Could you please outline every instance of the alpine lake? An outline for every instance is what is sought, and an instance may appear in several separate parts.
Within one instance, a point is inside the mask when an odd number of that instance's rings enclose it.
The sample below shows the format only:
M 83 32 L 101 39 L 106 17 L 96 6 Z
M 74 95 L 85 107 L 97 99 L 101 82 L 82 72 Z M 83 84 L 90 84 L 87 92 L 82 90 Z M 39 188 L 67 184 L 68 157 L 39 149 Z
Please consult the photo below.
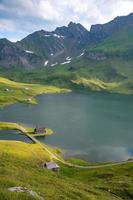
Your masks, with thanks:
M 87 160 L 93 162 L 102 162 L 117 161 L 126 160 L 133 156 L 133 96 L 116 94 L 95 93 L 89 92 L 91 93 L 79 93 L 57 94 L 43 95 L 37 97 L 38 104 L 34 105 L 20 104 L 20 103 L 8 106 L 0 109 L 0 121 L 15 122 L 23 124 L 30 127 L 35 127 L 36 125 L 40 127 L 48 127 L 55 131 L 53 135 L 46 137 L 38 137 L 39 140 L 53 147 L 58 147 L 63 149 L 63 155 L 66 157 L 75 157 Z M 23 135 L 17 132 L 7 130 L 9 131 L 0 131 L 0 140 L 18 140 L 26 142 L 32 142 Z

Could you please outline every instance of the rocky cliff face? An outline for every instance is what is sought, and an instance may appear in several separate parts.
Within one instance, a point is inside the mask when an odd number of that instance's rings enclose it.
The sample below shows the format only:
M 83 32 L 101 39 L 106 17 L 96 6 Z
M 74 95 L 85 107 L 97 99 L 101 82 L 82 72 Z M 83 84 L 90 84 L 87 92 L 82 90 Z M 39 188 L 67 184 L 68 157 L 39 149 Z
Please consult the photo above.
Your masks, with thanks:
M 75 39 L 78 44 L 82 43 L 80 44 L 85 45 L 85 43 L 89 42 L 89 31 L 82 26 L 82 25 L 78 23 L 78 24 L 71 22 L 68 25 L 68 27 L 63 26 L 63 27 L 56 28 L 55 33 L 56 33 L 60 35 L 60 34 L 67 38 Z
M 1 39 L 0 42 L 0 66 L 7 67 L 16 67 L 16 66 L 29 68 L 33 68 L 34 66 L 42 64 L 42 61 L 40 57 L 34 54 L 30 53 L 29 53 L 25 51 L 21 48 L 16 45 L 16 44 L 11 42 L 6 39 Z
M 17 45 L 22 48 L 26 50 L 31 51 L 38 55 L 39 55 L 43 58 L 48 59 L 51 54 L 53 54 L 52 55 L 57 53 L 57 54 L 61 51 L 63 51 L 65 47 L 64 46 L 64 37 L 60 35 L 55 34 L 51 32 L 47 32 L 43 30 L 39 30 L 41 31 L 33 32 L 35 33 L 31 34 L 19 42 L 17 42 Z
M 102 24 L 92 25 L 90 31 L 91 37 L 95 42 L 99 42 L 103 40 L 109 36 L 113 33 L 117 31 L 123 27 L 124 26 L 129 26 L 133 25 L 133 13 L 132 13 L 127 16 L 116 17 L 116 18 L 108 23 L 104 24 Z
M 74 59 L 84 54 L 84 50 L 87 49 L 86 54 L 87 59 L 97 60 L 98 61 L 107 59 L 110 56 L 122 56 L 126 58 L 133 56 L 132 49 L 133 43 L 127 40 L 132 39 L 131 35 L 133 28 L 133 13 L 129 15 L 122 17 L 116 17 L 115 19 L 108 23 L 100 25 L 100 24 L 92 26 L 90 31 L 86 30 L 82 25 L 78 23 L 78 24 L 71 22 L 66 26 L 59 27 L 55 29 L 55 31 L 50 32 L 42 30 L 34 32 L 23 39 L 17 43 L 13 43 L 5 39 L 0 39 L 0 66 L 8 67 L 19 66 L 27 68 L 34 68 L 51 66 L 55 66 L 58 64 L 63 64 L 70 63 Z M 105 52 L 103 46 L 101 51 L 95 50 L 95 47 L 103 42 L 117 32 L 122 33 L 126 35 L 125 44 L 124 44 L 126 48 L 131 47 L 123 53 L 118 51 L 112 52 L 109 54 Z M 129 28 L 131 29 L 129 32 L 125 31 L 124 33 L 121 31 L 125 26 L 125 30 Z M 119 37 L 113 43 L 119 45 L 117 41 Z M 110 47 L 112 43 L 112 40 L 110 40 Z M 120 42 L 122 45 L 123 39 Z
M 54 63 L 65 63 L 67 59 L 65 58 L 78 56 L 87 45 L 89 41 L 89 31 L 88 31 L 80 24 L 78 24 L 71 22 L 67 26 L 59 27 L 55 29 L 55 31 L 50 32 L 42 30 L 35 32 L 34 33 L 29 35 L 16 44 L 18 47 L 28 52 L 32 52 L 36 55 L 40 56 L 42 58 L 43 62 L 43 66 L 52 66 L 56 64 Z
M 102 61 L 102 60 L 106 60 L 108 58 L 106 54 L 105 53 L 95 52 L 89 52 L 87 53 L 86 54 L 86 58 L 93 60 Z

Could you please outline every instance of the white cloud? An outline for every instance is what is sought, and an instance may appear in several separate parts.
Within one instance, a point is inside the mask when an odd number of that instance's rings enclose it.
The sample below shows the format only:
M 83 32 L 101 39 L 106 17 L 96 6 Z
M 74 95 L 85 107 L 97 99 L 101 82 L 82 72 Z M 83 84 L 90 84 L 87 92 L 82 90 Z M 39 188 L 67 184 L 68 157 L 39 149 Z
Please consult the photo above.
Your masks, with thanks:
M 9 29 L 9 31 L 13 31 L 14 29 L 23 31 L 28 33 L 41 28 L 42 29 L 50 30 L 55 28 L 57 26 L 67 25 L 71 21 L 78 22 L 82 24 L 89 29 L 92 24 L 100 23 L 104 23 L 109 21 L 113 19 L 114 17 L 122 15 L 126 15 L 133 12 L 133 0 L 75 0 L 73 1 L 67 0 L 13 0 L 0 0 L 0 28 L 3 27 Z
M 17 30 L 16 29 L 15 24 L 13 23 L 14 22 L 8 19 L 1 19 L 0 22 L 0 30 L 3 31 L 10 31 L 8 30 L 13 31 Z
M 132 12 L 133 12 L 133 1 L 129 0 L 124 0 L 120 1 L 116 2 L 118 1 L 114 1 L 113 12 L 112 18 L 113 16 L 122 15 L 126 15 Z
M 57 22 L 60 18 L 61 17 L 59 11 L 55 8 L 54 8 L 52 3 L 49 1 L 48 0 L 46 1 L 41 0 L 38 5 L 37 7 L 38 13 L 38 14 L 42 19 L 55 21 L 57 20 Z

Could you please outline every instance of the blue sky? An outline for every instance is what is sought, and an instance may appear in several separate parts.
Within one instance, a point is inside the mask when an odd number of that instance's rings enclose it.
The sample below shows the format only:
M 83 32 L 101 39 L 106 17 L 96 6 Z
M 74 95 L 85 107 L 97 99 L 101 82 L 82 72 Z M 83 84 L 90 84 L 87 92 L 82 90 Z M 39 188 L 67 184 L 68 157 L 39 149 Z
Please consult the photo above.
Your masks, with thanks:
M 105 23 L 111 20 L 117 16 L 126 15 L 133 12 L 133 0 L 72 0 L 14 0 L 0 0 L 0 38 L 7 38 L 12 41 L 20 40 L 21 39 L 30 33 L 34 32 L 34 31 L 42 29 L 47 30 L 54 30 L 57 26 L 67 25 L 71 21 L 80 23 L 89 29 L 92 24 Z

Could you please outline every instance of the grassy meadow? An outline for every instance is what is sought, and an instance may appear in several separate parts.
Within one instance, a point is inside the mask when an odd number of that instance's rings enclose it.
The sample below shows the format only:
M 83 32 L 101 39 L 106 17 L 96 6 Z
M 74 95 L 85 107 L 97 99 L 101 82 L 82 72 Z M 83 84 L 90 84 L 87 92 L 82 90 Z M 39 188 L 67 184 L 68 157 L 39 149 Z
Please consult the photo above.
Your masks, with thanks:
M 120 57 L 118 58 L 110 58 L 106 60 L 97 61 L 95 60 L 91 60 L 84 58 L 77 58 L 73 59 L 71 63 L 64 65 L 58 65 L 55 67 L 47 67 L 42 69 L 26 70 L 15 68 L 11 71 L 10 69 L 6 70 L 3 68 L 0 69 L 0 75 L 10 79 L 11 77 L 15 81 L 19 81 L 23 82 L 40 84 L 46 86 L 60 88 L 66 88 L 70 90 L 77 91 L 102 91 L 115 93 L 128 94 L 133 94 L 133 59 L 129 58 L 128 59 Z
M 35 97 L 37 95 L 45 94 L 50 93 L 61 93 L 70 92 L 70 90 L 61 88 L 54 86 L 43 86 L 39 84 L 29 84 L 12 81 L 8 79 L 1 77 L 0 78 L 0 107 L 1 107 L 14 103 L 18 102 L 23 103 L 35 104 L 37 103 Z
M 131 200 L 133 197 L 133 163 L 127 164 L 120 166 L 93 170 L 68 168 L 68 167 L 59 164 L 61 167 L 60 172 L 56 173 L 43 168 L 42 167 L 42 163 L 50 160 L 48 153 L 43 150 L 36 144 L 28 144 L 20 142 L 14 141 L 0 141 L 0 158 L 1 162 L 0 169 L 0 200 L 28 200 L 35 199 L 27 194 L 23 193 L 12 193 L 8 191 L 8 187 L 21 186 L 26 187 L 36 192 L 46 200 L 52 200 L 50 199 L 58 200 L 62 199 L 69 200 L 80 200 L 78 199 L 87 200 L 124 200 Z M 83 161 L 72 159 L 71 158 L 71 162 L 78 164 L 83 163 Z

